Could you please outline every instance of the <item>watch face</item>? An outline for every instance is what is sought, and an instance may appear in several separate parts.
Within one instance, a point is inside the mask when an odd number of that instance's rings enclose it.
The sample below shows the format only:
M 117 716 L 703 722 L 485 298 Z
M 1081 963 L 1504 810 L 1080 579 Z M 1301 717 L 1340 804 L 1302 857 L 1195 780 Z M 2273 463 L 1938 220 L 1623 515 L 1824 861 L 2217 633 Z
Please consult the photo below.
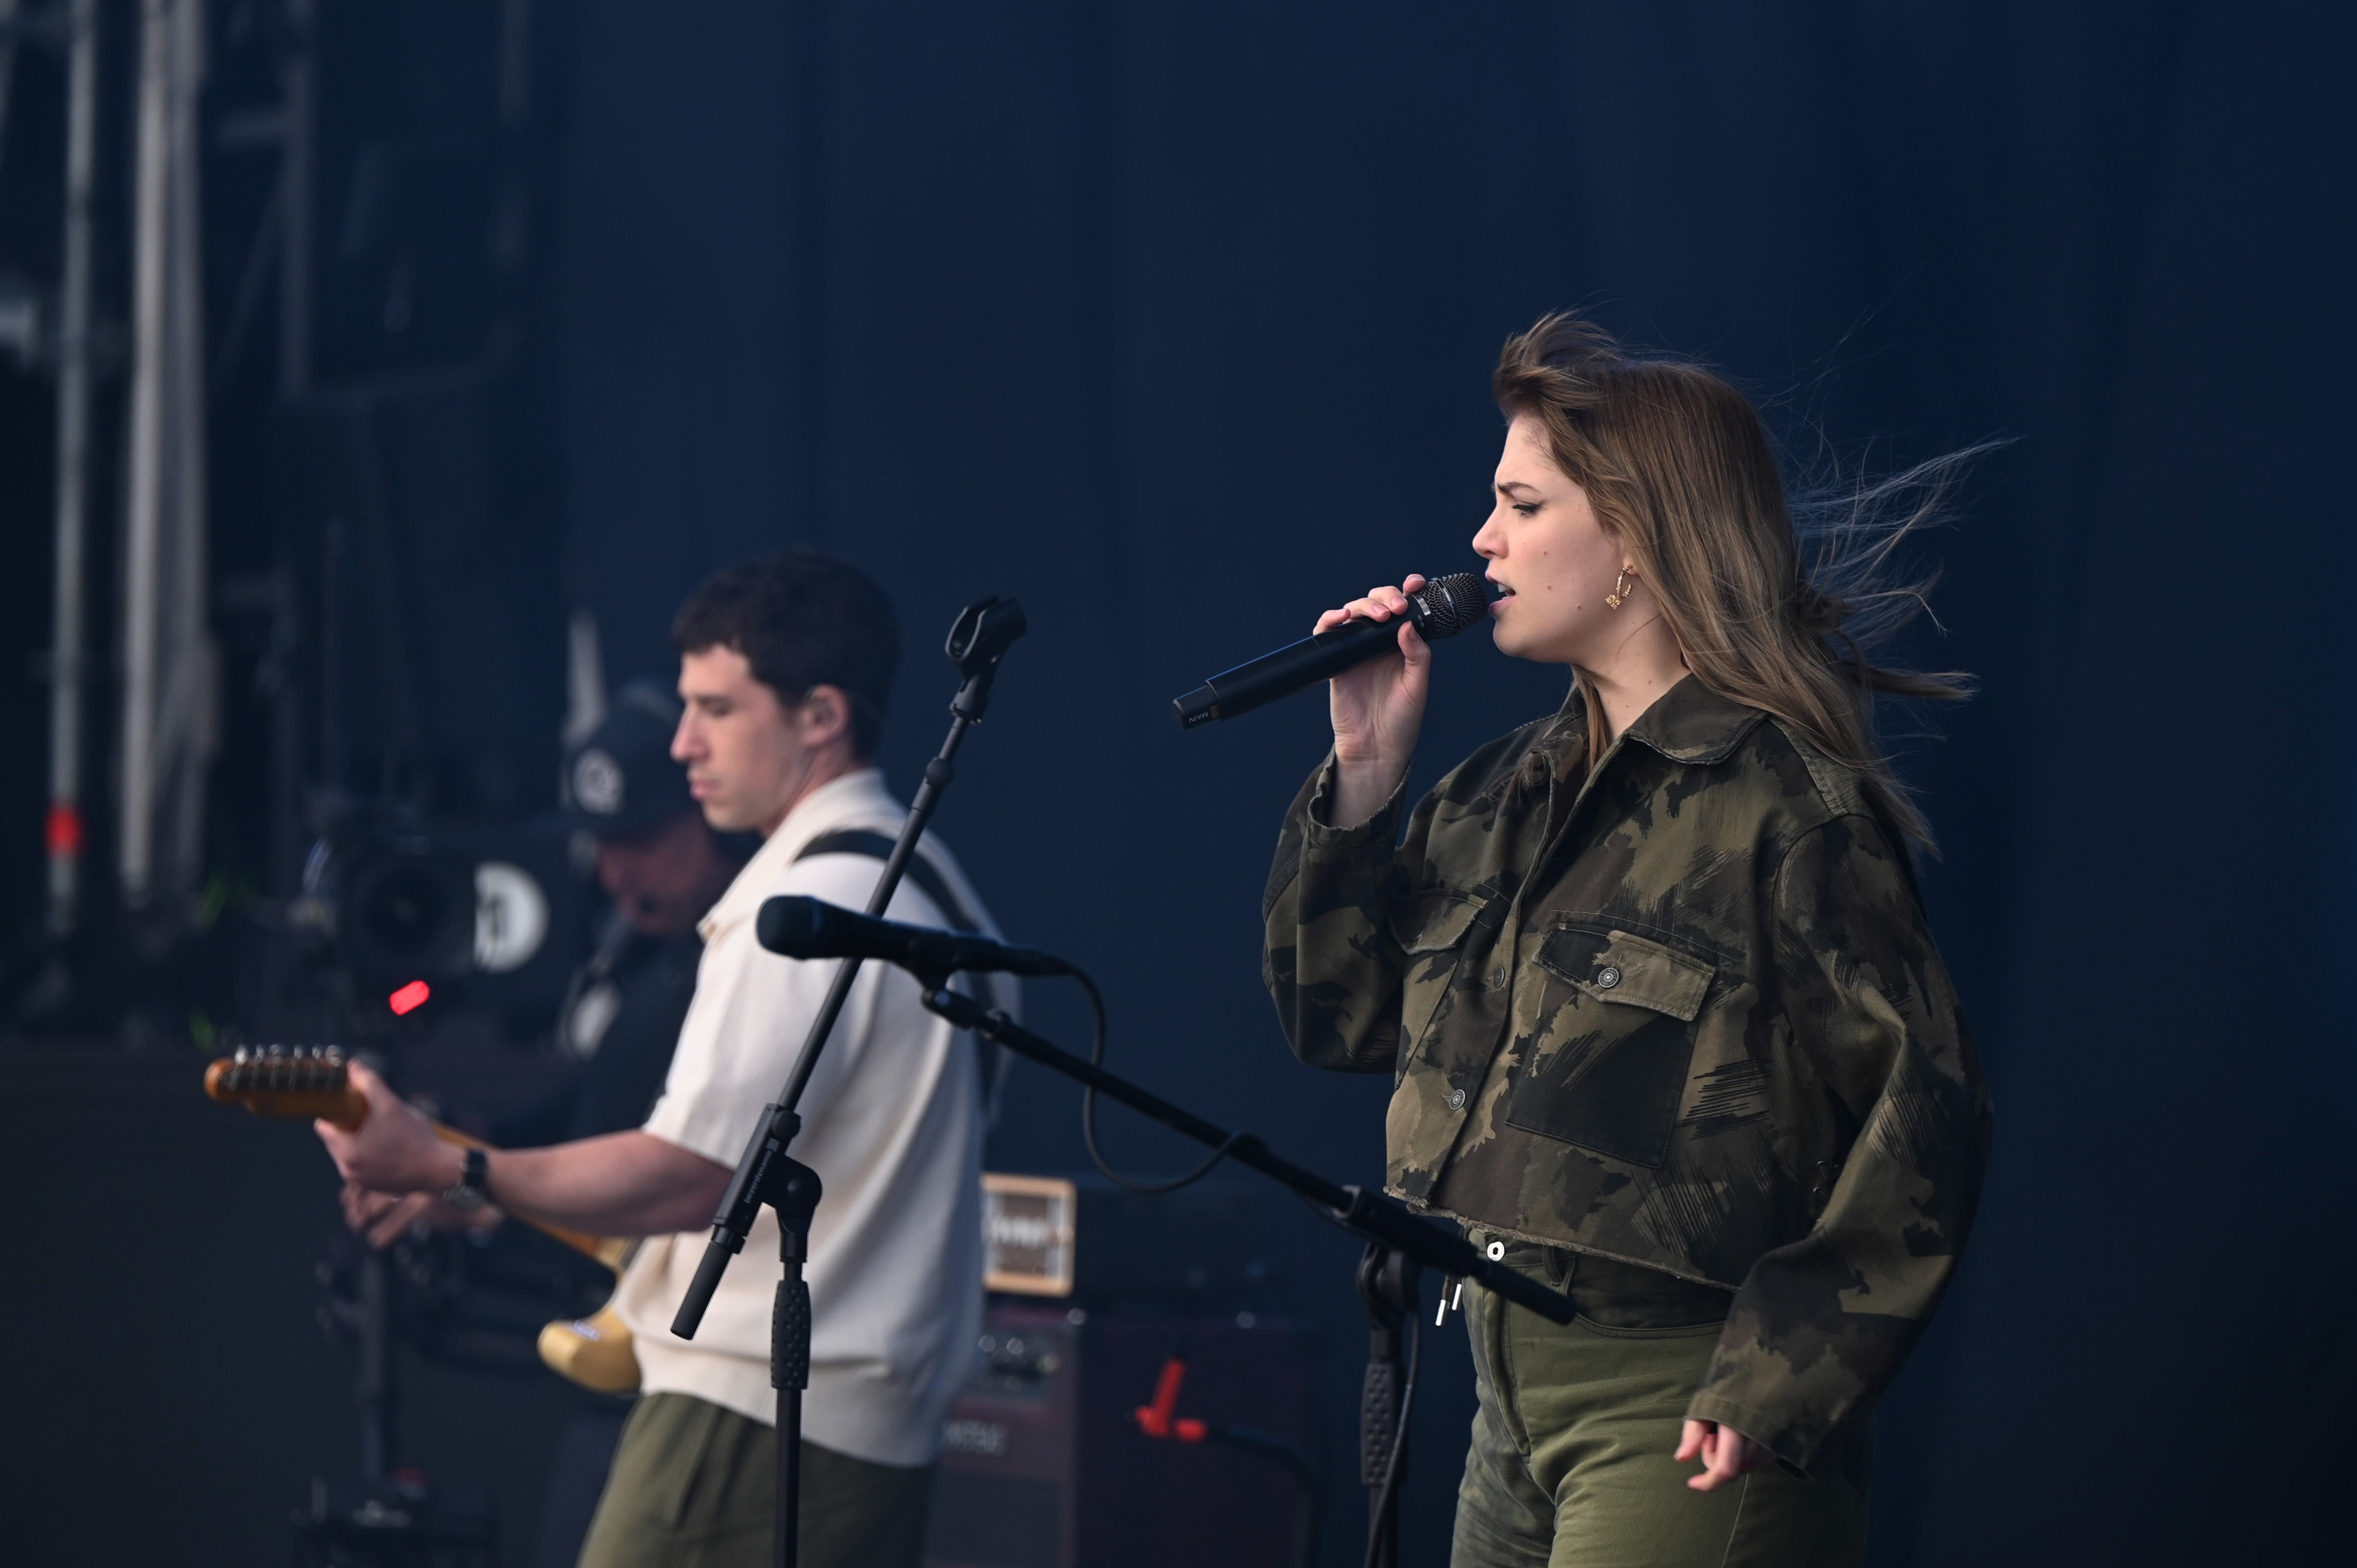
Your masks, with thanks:
M 487 1156 L 481 1149 L 470 1148 L 466 1151 L 460 1180 L 443 1194 L 445 1201 L 463 1211 L 475 1210 L 486 1205 Z

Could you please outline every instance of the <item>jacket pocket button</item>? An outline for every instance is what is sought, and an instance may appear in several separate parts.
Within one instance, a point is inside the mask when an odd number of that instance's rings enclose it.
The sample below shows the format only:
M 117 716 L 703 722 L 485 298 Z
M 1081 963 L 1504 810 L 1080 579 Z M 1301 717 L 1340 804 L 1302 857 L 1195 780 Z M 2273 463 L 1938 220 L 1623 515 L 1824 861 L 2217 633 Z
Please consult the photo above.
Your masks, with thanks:
M 1467 1102 L 1468 1096 L 1464 1090 L 1458 1089 L 1451 1091 L 1447 1102 L 1451 1110 L 1462 1110 Z
M 1609 989 L 1618 985 L 1622 978 L 1621 971 L 1616 966 L 1607 965 L 1598 971 L 1594 983 L 1600 989 Z

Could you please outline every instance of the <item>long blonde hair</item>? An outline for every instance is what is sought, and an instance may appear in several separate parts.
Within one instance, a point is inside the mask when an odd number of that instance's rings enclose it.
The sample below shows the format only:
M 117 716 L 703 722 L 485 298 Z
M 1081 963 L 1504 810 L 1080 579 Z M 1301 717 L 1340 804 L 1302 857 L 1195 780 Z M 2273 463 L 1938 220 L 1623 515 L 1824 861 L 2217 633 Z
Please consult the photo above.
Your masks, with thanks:
M 1492 381 L 1501 411 L 1538 421 L 1555 465 L 1584 489 L 1601 525 L 1622 545 L 1655 596 L 1694 675 L 1717 693 L 1781 718 L 1826 758 L 1856 774 L 1867 794 L 1905 834 L 1929 847 L 1930 831 L 1874 736 L 1874 695 L 1953 700 L 1970 694 L 1969 675 L 1901 671 L 1874 662 L 1867 650 L 1925 607 L 1929 583 L 1883 584 L 1895 548 L 1910 532 L 1943 515 L 1960 466 L 1983 448 L 1953 454 L 1878 482 L 1813 498 L 1803 508 L 1818 549 L 1808 565 L 1769 435 L 1753 403 L 1724 378 L 1695 363 L 1628 350 L 1590 320 L 1555 312 L 1506 343 Z M 1592 760 L 1602 752 L 1602 707 L 1583 674 Z

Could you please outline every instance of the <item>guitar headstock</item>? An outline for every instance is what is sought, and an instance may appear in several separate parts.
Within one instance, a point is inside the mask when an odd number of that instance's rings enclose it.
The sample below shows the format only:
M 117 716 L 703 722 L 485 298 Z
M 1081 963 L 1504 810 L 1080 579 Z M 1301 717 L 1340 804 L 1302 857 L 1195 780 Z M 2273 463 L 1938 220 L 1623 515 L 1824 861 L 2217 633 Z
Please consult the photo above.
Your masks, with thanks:
M 365 1099 L 350 1084 L 345 1054 L 337 1047 L 240 1047 L 233 1056 L 214 1060 L 206 1070 L 204 1085 L 207 1096 L 224 1103 L 239 1104 L 256 1115 L 273 1118 L 322 1118 L 348 1129 L 359 1126 L 368 1113 Z

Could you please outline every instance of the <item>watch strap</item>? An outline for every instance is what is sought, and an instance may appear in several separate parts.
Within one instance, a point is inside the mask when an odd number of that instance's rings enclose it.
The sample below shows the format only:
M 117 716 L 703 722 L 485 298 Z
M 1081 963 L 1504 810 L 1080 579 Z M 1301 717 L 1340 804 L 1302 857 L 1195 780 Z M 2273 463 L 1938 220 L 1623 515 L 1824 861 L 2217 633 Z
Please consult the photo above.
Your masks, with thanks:
M 444 1199 L 458 1208 L 470 1210 L 481 1208 L 489 1202 L 488 1183 L 488 1159 L 486 1150 L 477 1146 L 465 1147 L 462 1173 L 459 1181 L 443 1193 Z

